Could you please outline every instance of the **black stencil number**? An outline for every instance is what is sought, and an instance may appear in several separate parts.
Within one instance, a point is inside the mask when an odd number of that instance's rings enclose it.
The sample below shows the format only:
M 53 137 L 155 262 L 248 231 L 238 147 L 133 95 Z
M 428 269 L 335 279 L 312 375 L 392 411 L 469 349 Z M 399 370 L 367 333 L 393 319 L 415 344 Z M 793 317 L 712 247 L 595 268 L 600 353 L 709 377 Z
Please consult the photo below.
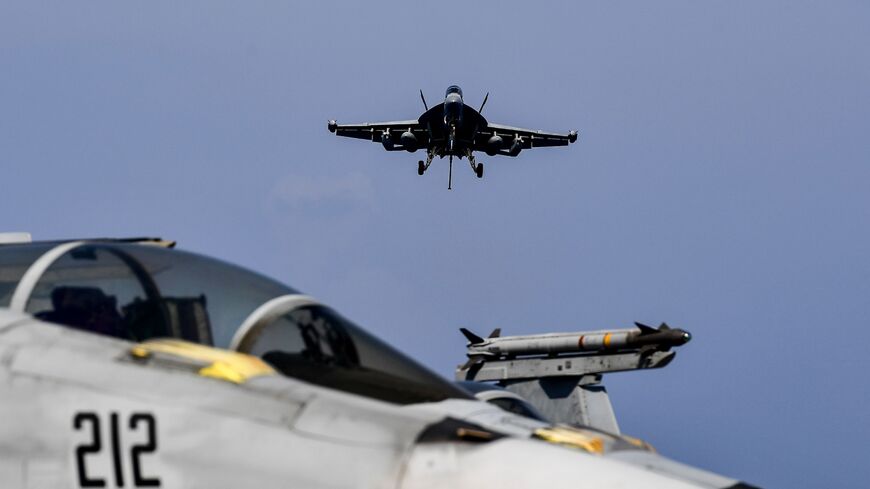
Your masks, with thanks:
M 158 450 L 156 420 L 151 413 L 134 413 L 130 416 L 128 424 L 130 433 L 143 431 L 146 435 L 146 442 L 131 446 L 129 459 L 131 464 L 134 488 L 161 487 L 160 477 L 148 477 L 142 474 L 143 456 L 154 453 Z M 101 478 L 89 477 L 87 470 L 87 455 L 97 455 L 102 451 L 101 424 L 100 418 L 95 412 L 81 412 L 74 415 L 73 422 L 73 428 L 77 431 L 87 430 L 89 425 L 91 438 L 89 442 L 79 445 L 75 448 L 76 468 L 79 486 L 83 488 L 98 487 L 106 487 L 106 480 Z M 121 425 L 118 413 L 112 412 L 109 417 L 112 465 L 114 469 L 115 487 L 120 488 L 125 488 L 123 473 L 124 459 L 121 442 Z
M 76 463 L 79 485 L 81 487 L 105 487 L 106 483 L 104 479 L 96 479 L 87 477 L 85 457 L 89 454 L 98 453 L 102 450 L 99 418 L 95 413 L 88 412 L 84 413 L 77 413 L 74 418 L 73 425 L 75 430 L 83 429 L 86 421 L 91 425 L 91 436 L 92 440 L 90 444 L 78 446 L 75 451 L 76 455 Z
M 140 456 L 143 454 L 155 453 L 157 449 L 157 444 L 155 420 L 151 414 L 143 413 L 137 413 L 132 415 L 129 422 L 129 426 L 131 430 L 136 430 L 138 424 L 141 422 L 147 426 L 147 443 L 133 446 L 131 450 L 131 457 L 133 470 L 134 484 L 135 487 L 160 487 L 160 482 L 159 478 L 152 478 L 144 477 L 141 472 L 141 467 Z

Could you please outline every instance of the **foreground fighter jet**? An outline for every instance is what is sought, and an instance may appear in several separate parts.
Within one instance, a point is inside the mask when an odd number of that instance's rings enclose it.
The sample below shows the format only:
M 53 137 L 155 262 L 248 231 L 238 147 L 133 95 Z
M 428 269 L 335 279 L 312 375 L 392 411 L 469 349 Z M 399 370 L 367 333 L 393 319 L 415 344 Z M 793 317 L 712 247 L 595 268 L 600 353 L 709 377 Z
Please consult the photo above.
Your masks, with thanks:
M 450 165 L 448 189 L 452 187 L 452 157 L 468 158 L 470 166 L 479 179 L 483 176 L 483 163 L 476 163 L 472 152 L 481 150 L 491 156 L 500 155 L 517 157 L 523 149 L 552 146 L 565 146 L 576 141 L 578 132 L 572 130 L 567 134 L 548 133 L 490 123 L 481 114 L 488 99 L 488 93 L 478 111 L 465 104 L 461 88 L 453 84 L 447 89 L 444 101 L 430 109 L 420 91 L 425 111 L 417 120 L 356 124 L 338 124 L 334 119 L 328 122 L 328 130 L 338 135 L 380 142 L 387 151 L 403 150 L 411 152 L 426 148 L 427 154 L 426 161 L 418 161 L 418 174 L 423 175 L 435 157 L 449 157 Z
M 479 400 L 392 348 L 321 303 L 269 278 L 211 258 L 172 249 L 172 241 L 134 239 L 9 243 L 0 245 L 0 487 L 210 488 L 441 488 L 476 489 L 484 487 L 708 488 L 747 487 L 725 477 L 700 477 L 667 467 L 667 458 L 612 457 L 598 450 L 609 442 L 592 432 L 556 426 L 547 421 L 515 415 Z

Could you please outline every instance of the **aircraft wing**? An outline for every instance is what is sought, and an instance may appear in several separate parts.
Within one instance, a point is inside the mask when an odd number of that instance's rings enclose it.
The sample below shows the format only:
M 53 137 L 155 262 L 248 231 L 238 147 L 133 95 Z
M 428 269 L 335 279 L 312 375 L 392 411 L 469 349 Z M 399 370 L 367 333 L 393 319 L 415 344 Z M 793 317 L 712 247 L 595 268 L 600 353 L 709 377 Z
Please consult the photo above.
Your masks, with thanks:
M 403 121 L 397 121 L 370 123 L 350 124 L 339 124 L 334 121 L 329 121 L 328 128 L 330 131 L 340 136 L 369 140 L 375 142 L 382 142 L 382 136 L 385 131 L 389 133 L 392 140 L 398 142 L 401 134 L 407 131 L 411 131 L 415 136 L 422 147 L 428 142 L 428 129 L 417 120 L 405 120 Z
M 509 148 L 515 137 L 519 137 L 521 141 L 521 149 L 528 149 L 540 147 L 565 146 L 576 141 L 577 137 L 577 132 L 571 131 L 566 134 L 551 133 L 542 131 L 526 129 L 497 124 L 490 123 L 484 128 L 478 129 L 475 136 L 474 149 L 478 151 L 485 151 L 487 148 L 487 142 L 492 136 L 497 135 L 501 137 Z

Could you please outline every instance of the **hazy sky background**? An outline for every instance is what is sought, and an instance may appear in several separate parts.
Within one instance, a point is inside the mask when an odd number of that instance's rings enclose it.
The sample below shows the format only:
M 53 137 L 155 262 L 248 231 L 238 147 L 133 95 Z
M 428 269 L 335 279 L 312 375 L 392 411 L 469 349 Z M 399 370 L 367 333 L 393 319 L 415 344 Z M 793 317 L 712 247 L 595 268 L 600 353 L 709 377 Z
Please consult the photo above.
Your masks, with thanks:
M 695 338 L 665 370 L 613 375 L 606 379 L 623 431 L 648 440 L 668 456 L 769 488 L 868 487 L 870 431 L 870 141 L 870 7 L 867 2 L 768 1 L 690 2 L 442 2 L 421 9 L 416 2 L 320 2 L 302 6 L 288 2 L 117 2 L 0 2 L 0 230 L 30 230 L 37 239 L 101 236 L 156 235 L 178 240 L 181 246 L 251 267 L 317 296 L 448 377 L 465 357 L 460 325 L 485 334 L 496 326 L 511 334 L 630 326 L 634 320 L 686 328 Z M 447 192 L 447 161 L 436 161 L 424 177 L 416 176 L 417 155 L 384 152 L 380 145 L 336 137 L 325 130 L 327 118 L 350 122 L 416 118 L 422 109 L 417 89 L 434 105 L 450 83 L 462 85 L 467 103 L 476 106 L 491 92 L 484 116 L 495 122 L 554 131 L 580 130 L 580 141 L 571 147 L 523 152 L 518 159 L 482 157 L 487 175 L 478 181 L 464 161 L 454 167 L 454 190 Z

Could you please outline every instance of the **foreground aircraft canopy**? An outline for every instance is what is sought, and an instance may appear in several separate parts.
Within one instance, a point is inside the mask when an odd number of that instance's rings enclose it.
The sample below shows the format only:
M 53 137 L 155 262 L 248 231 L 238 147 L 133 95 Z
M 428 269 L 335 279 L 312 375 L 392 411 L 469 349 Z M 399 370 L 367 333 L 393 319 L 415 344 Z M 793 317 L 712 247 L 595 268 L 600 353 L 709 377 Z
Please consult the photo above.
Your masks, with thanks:
M 484 487 L 547 488 L 737 488 L 738 481 L 673 462 L 641 444 L 622 443 L 625 439 L 513 414 L 474 398 L 467 390 L 449 382 L 316 300 L 274 280 L 227 263 L 172 248 L 173 242 L 147 239 L 62 241 L 4 244 L 0 234 L 0 487 L 211 488 L 433 488 L 478 489 Z
M 443 102 L 431 108 L 428 107 L 421 91 L 425 112 L 416 120 L 355 124 L 338 124 L 334 119 L 328 122 L 329 131 L 341 136 L 363 139 L 381 143 L 385 150 L 415 152 L 419 149 L 425 149 L 427 153 L 426 161 L 418 161 L 418 174 L 423 175 L 436 156 L 441 158 L 448 156 L 450 160 L 449 189 L 452 182 L 452 161 L 454 156 L 460 158 L 467 157 L 471 168 L 480 179 L 483 175 L 483 163 L 476 163 L 473 152 L 484 152 L 491 156 L 501 155 L 515 157 L 524 149 L 554 146 L 565 146 L 576 141 L 578 132 L 572 130 L 566 134 L 549 133 L 490 123 L 481 115 L 489 94 L 477 110 L 465 104 L 461 88 L 455 85 L 448 88 Z

